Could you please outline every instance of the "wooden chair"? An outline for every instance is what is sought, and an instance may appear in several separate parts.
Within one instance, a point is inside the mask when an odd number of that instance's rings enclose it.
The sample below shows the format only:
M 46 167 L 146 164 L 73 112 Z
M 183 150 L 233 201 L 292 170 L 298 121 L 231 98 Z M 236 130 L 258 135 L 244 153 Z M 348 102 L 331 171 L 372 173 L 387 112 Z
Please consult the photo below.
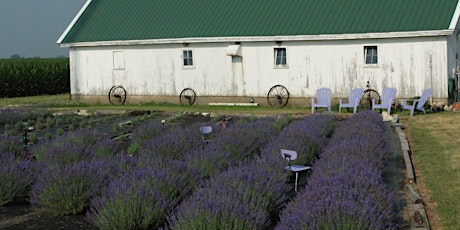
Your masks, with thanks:
M 409 110 L 410 112 L 410 116 L 413 116 L 414 111 L 422 111 L 425 115 L 426 113 L 424 106 L 425 104 L 428 100 L 432 92 L 431 88 L 426 88 L 422 93 L 421 97 L 418 99 L 410 99 L 404 100 L 402 106 L 403 106 L 402 111 L 403 115 L 404 114 L 404 110 Z
M 316 95 L 316 104 L 315 102 L 315 98 L 311 98 L 312 115 L 314 112 L 315 108 L 320 108 L 318 107 L 327 108 L 329 113 L 330 111 L 331 113 L 331 90 L 328 88 L 321 88 L 317 90 Z
M 397 90 L 394 88 L 384 88 L 382 94 L 381 98 L 373 98 L 372 101 L 372 110 L 378 109 L 382 110 L 383 109 L 387 109 L 388 114 L 390 114 L 392 105 L 394 100 L 396 96 Z M 378 100 L 381 103 L 377 103 Z
M 358 105 L 359 105 L 364 93 L 364 90 L 361 88 L 355 88 L 353 89 L 352 89 L 348 98 L 348 103 L 343 103 L 343 99 L 341 97 L 339 100 L 339 113 L 341 113 L 342 108 L 348 108 L 346 109 L 353 108 L 353 113 L 356 113 Z

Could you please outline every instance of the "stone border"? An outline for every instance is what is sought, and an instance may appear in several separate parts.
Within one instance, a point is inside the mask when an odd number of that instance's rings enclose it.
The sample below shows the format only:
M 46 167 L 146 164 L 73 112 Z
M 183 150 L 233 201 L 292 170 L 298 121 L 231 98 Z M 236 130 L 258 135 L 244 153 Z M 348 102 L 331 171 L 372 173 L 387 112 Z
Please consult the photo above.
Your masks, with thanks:
M 405 134 L 403 131 L 404 128 L 401 123 L 398 123 L 399 116 L 396 114 L 394 114 L 392 119 L 391 124 L 394 128 L 400 140 L 401 146 L 401 153 L 404 159 L 405 164 L 406 168 L 405 176 L 405 180 L 400 183 L 407 197 L 412 203 L 407 206 L 411 229 L 423 230 L 424 229 L 430 230 L 431 229 L 426 212 L 425 208 L 424 203 L 420 195 L 417 193 L 412 185 L 416 182 L 415 174 L 413 168 L 410 155 L 411 155 L 409 143 Z

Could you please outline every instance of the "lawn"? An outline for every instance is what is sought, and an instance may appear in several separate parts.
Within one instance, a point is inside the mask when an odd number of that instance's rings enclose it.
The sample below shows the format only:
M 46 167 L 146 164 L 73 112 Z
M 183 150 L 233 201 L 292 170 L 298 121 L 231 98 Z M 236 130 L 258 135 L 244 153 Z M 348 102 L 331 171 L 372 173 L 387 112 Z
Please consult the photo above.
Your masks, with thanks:
M 427 212 L 433 229 L 460 229 L 460 201 L 458 197 L 460 193 L 460 122 L 460 113 L 456 112 L 443 112 L 424 115 L 416 115 L 412 117 L 406 116 L 400 116 L 400 121 L 404 124 L 406 133 L 409 139 L 416 178 L 417 182 L 415 186 L 427 206 Z

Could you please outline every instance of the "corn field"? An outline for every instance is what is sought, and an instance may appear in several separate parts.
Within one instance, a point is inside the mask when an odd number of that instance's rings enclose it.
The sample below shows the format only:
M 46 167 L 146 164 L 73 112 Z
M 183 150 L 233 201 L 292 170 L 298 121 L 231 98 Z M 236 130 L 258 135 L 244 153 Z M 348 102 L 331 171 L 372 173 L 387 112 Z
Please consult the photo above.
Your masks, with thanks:
M 66 58 L 61 58 L 59 59 L 0 59 L 0 98 L 22 97 L 27 96 L 50 95 L 65 93 L 70 92 L 70 83 L 69 60 Z

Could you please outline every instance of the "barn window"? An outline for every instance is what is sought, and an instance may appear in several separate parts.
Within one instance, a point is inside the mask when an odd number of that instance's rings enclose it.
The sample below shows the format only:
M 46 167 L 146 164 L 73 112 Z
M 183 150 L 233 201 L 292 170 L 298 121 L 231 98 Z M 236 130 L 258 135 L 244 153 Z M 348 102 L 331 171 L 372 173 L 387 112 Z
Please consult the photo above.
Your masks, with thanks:
M 283 67 L 287 66 L 286 53 L 286 48 L 274 48 L 274 52 L 275 64 L 276 67 Z
M 374 65 L 378 64 L 378 57 L 377 46 L 365 46 L 364 49 L 365 60 L 365 64 Z
M 183 50 L 183 65 L 186 66 L 193 66 L 193 54 L 192 50 Z

